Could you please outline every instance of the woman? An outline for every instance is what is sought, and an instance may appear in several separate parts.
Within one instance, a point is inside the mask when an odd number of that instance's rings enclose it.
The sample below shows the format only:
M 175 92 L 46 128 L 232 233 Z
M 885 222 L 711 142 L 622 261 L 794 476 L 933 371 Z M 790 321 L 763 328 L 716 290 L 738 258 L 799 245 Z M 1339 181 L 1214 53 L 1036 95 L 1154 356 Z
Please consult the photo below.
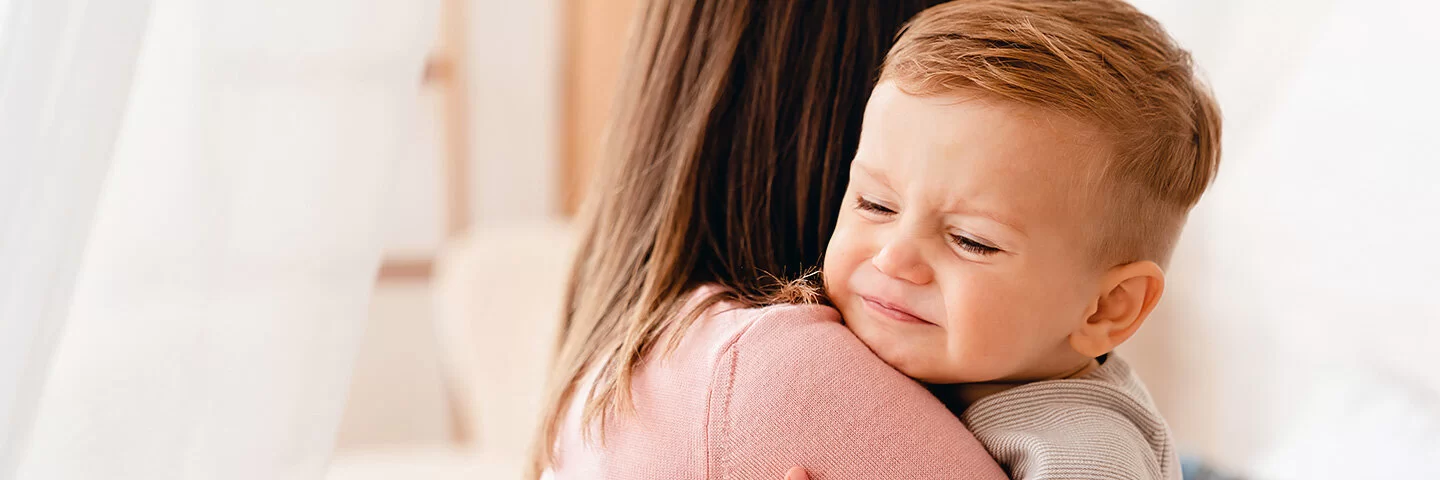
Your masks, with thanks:
M 1003 478 L 1003 474 L 959 421 L 921 386 L 882 363 L 845 328 L 833 308 L 812 304 L 817 295 L 800 278 L 818 268 L 843 192 L 860 129 L 862 112 L 886 48 L 903 21 L 936 1 L 871 1 L 656 0 L 646 7 L 635 32 L 608 151 L 584 213 L 583 242 L 574 268 L 531 478 L 547 470 L 559 478 L 780 478 L 791 465 L 802 465 L 818 478 Z

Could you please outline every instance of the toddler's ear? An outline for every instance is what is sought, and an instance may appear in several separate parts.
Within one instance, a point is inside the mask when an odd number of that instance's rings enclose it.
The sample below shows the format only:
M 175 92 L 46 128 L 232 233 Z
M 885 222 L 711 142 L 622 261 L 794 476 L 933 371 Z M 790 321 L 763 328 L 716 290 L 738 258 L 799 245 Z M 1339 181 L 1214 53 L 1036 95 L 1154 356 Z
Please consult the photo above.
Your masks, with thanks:
M 1093 358 L 1108 353 L 1131 336 L 1141 325 L 1157 304 L 1163 292 L 1165 283 L 1163 270 L 1155 263 L 1150 261 L 1139 261 L 1115 267 L 1105 273 L 1100 284 L 1101 288 L 1090 315 L 1069 337 L 1070 344 L 1080 354 Z

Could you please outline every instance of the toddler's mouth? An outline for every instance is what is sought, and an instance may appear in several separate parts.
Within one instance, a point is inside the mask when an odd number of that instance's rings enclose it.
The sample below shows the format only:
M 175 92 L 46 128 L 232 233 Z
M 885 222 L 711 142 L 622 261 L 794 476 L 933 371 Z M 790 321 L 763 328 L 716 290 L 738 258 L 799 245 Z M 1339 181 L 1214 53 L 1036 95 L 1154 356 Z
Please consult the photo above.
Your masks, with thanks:
M 938 326 L 938 325 L 923 318 L 895 304 L 884 301 L 870 296 L 860 295 L 862 301 L 868 309 L 880 315 L 893 320 L 905 323 Z

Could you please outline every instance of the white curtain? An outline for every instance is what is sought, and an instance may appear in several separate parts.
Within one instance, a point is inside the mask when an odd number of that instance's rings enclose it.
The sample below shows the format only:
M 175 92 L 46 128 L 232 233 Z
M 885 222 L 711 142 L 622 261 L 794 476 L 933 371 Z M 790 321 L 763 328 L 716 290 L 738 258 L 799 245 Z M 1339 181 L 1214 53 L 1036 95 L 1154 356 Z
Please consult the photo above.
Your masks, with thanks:
M 112 146 L 123 113 L 150 0 L 0 0 L 0 478 L 10 478 L 24 449 L 53 348 L 64 324 L 83 249 L 87 243 L 101 184 L 111 163 Z
M 2 154 L 5 159 L 3 276 L 4 369 L 33 382 L 14 396 L 18 414 L 9 416 L 6 471 L 22 479 L 193 479 L 318 478 L 325 472 L 381 251 L 377 222 L 390 168 L 403 168 L 402 147 L 415 122 L 422 65 L 436 35 L 437 2 L 405 0 L 154 0 L 145 30 L 146 2 L 37 0 L 12 4 L 6 25 L 42 29 L 71 53 L 69 71 L 14 57 L 6 44 Z M 56 131 L 35 139 L 35 151 L 59 150 L 74 167 L 36 162 L 12 177 L 11 135 L 32 136 L 18 125 L 41 119 L 102 124 L 81 132 Z M 65 109 L 12 110 L 11 81 L 53 89 L 80 81 L 71 91 L 49 94 Z M 144 31 L 133 89 L 124 87 L 129 69 L 91 70 L 120 61 L 125 42 L 90 36 L 127 26 L 130 59 Z M 69 5 L 68 18 L 90 18 L 91 24 L 35 25 L 16 20 L 37 6 Z M 11 364 L 11 328 L 39 339 L 24 342 L 29 356 Z M 113 156 L 107 151 L 128 89 L 129 97 Z M 30 197 L 14 198 L 10 183 L 42 189 Z M 20 45 L 22 55 L 45 57 L 47 52 Z M 21 276 L 10 265 L 33 265 L 34 274 Z M 53 223 L 48 231 L 30 227 L 36 219 Z M 82 151 L 74 142 L 99 145 Z M 29 216 L 12 221 L 13 210 Z

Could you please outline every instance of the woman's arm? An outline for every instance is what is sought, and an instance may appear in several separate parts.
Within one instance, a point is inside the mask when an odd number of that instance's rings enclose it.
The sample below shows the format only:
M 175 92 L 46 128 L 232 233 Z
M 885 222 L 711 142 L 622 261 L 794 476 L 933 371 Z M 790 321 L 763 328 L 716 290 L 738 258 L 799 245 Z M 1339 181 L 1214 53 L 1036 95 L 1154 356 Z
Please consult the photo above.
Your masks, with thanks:
M 843 326 L 833 309 L 818 307 L 777 307 L 753 323 L 719 358 L 710 396 L 707 471 L 710 479 L 781 479 L 792 466 L 803 466 L 813 480 L 862 478 L 883 479 L 1006 479 L 1004 473 L 965 427 L 922 386 L 882 362 Z

